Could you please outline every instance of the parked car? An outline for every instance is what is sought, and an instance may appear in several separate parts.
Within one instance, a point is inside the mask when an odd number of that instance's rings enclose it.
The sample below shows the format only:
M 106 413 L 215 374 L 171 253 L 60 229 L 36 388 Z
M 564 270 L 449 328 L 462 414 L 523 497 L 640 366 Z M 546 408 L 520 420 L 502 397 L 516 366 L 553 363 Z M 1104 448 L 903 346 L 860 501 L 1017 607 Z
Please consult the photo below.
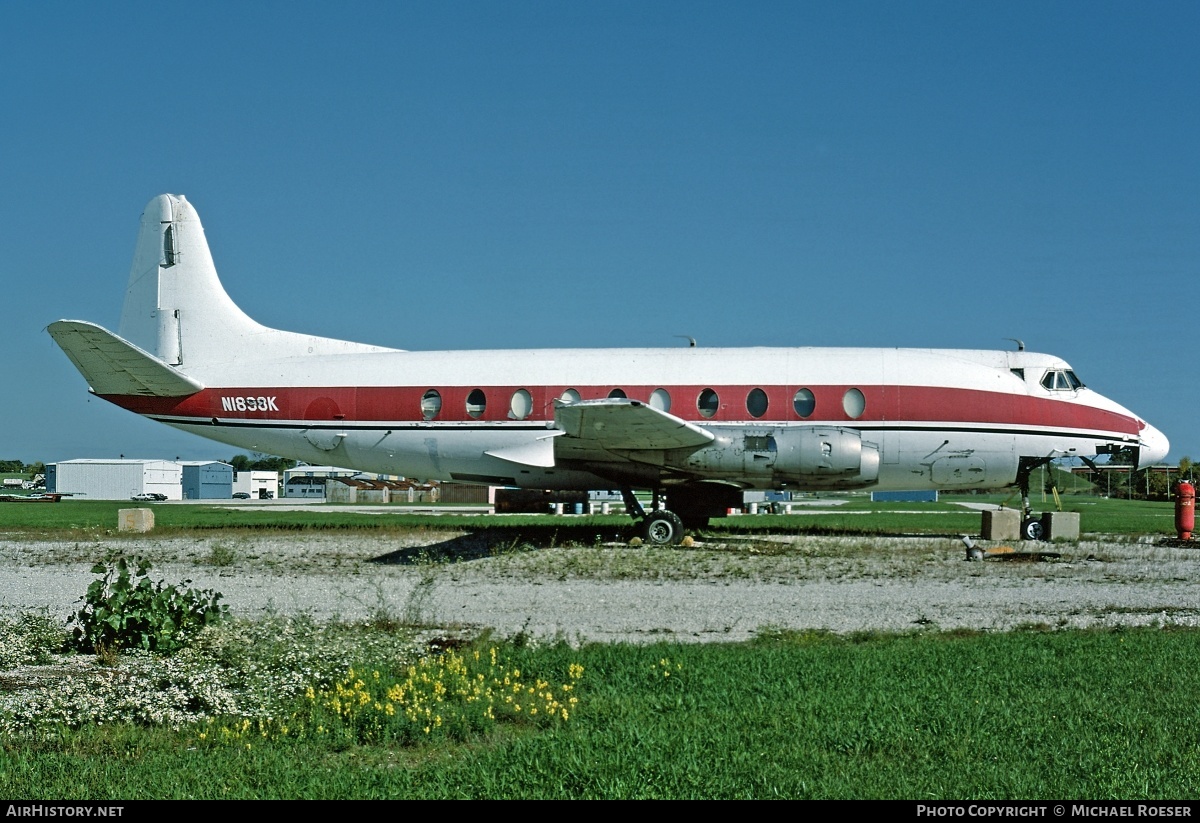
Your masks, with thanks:
M 252 496 L 247 492 L 237 492 L 232 494 L 232 499 L 248 499 Z
M 157 495 L 153 493 L 140 493 L 132 496 L 131 499 L 135 501 L 157 501 L 158 499 Z
M 155 500 L 160 501 L 166 501 L 169 497 L 163 493 L 150 493 Z

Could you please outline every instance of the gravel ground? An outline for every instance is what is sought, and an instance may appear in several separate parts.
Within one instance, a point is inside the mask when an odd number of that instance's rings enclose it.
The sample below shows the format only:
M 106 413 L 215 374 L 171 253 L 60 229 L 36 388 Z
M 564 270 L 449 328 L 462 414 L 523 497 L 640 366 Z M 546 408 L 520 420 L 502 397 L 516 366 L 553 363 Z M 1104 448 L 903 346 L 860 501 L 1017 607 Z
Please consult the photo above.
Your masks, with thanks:
M 93 578 L 90 567 L 114 548 L 152 560 L 154 578 L 220 591 L 235 616 L 251 618 L 269 613 L 306 613 L 321 619 L 390 618 L 429 625 L 493 629 L 502 636 L 560 637 L 570 641 L 687 642 L 742 640 L 776 629 L 817 629 L 838 632 L 911 630 L 919 627 L 1003 630 L 1030 624 L 1065 627 L 1200 623 L 1199 552 L 1158 541 L 1087 540 L 1068 544 L 1036 544 L 1045 554 L 1033 555 L 1029 543 L 1009 547 L 979 542 L 979 549 L 1021 549 L 968 562 L 963 542 L 949 538 L 760 538 L 666 550 L 610 544 L 581 547 L 529 547 L 509 536 L 428 532 L 406 537 L 304 535 L 283 537 L 129 538 L 95 542 L 0 540 L 0 611 L 47 609 L 66 619 Z

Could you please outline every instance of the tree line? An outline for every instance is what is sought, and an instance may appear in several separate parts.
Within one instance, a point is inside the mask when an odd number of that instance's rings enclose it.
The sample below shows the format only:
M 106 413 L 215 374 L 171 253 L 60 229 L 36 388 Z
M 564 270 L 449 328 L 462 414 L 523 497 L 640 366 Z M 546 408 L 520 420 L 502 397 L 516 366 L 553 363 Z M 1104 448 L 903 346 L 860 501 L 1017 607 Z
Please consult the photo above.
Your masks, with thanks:
M 256 453 L 251 455 L 239 454 L 225 461 L 233 467 L 235 471 L 274 471 L 280 473 L 297 465 L 297 461 L 264 454 Z M 27 464 L 17 459 L 10 460 L 0 460 L 0 473 L 13 474 L 27 474 L 31 479 L 38 474 L 45 474 L 46 470 L 44 462 L 39 461 Z
M 16 474 L 28 474 L 31 480 L 36 474 L 45 474 L 45 465 L 42 461 L 26 464 L 19 460 L 0 460 L 0 473 Z

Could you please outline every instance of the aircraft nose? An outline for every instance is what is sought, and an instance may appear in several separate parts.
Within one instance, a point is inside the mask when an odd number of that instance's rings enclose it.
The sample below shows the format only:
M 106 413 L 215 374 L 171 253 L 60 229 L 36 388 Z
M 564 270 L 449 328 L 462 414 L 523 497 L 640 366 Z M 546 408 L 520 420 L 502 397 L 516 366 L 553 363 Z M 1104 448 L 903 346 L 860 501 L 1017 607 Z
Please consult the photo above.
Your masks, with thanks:
M 1165 459 L 1169 450 L 1169 441 L 1163 433 L 1147 423 L 1141 433 L 1141 445 L 1138 460 L 1139 467 L 1147 467 Z

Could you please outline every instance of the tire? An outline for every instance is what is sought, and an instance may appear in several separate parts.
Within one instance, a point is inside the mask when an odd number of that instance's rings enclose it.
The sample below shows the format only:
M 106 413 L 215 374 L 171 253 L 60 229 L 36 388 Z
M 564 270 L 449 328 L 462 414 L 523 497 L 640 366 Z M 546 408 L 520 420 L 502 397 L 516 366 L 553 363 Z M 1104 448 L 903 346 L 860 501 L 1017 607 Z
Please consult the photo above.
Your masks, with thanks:
M 647 544 L 657 546 L 668 546 L 677 544 L 683 539 L 684 529 L 682 522 L 678 516 L 672 512 L 664 510 L 649 512 L 641 527 L 642 535 Z
M 1044 535 L 1044 530 L 1040 519 L 1031 517 L 1024 520 L 1021 526 L 1021 536 L 1023 540 L 1038 541 L 1042 540 Z

